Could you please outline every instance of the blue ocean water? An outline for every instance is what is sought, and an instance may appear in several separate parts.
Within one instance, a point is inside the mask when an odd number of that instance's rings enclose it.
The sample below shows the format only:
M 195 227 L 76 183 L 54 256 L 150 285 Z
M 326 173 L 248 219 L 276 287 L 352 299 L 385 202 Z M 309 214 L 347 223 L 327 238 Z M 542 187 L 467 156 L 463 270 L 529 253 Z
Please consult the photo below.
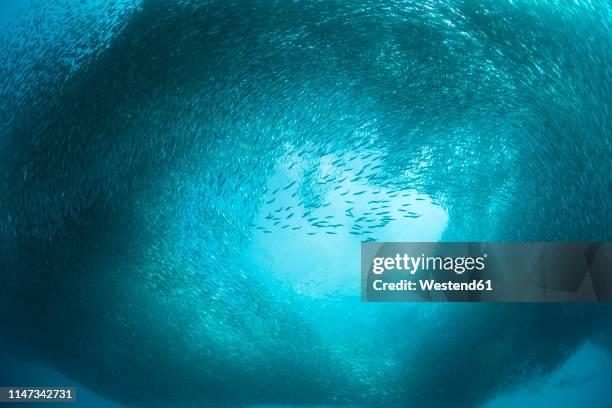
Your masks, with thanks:
M 610 305 L 532 304 L 364 304 L 359 301 L 359 246 L 361 241 L 609 241 L 612 234 L 610 113 L 612 42 L 609 2 L 501 1 L 180 1 L 176 0 L 72 1 L 39 0 L 27 5 L 13 0 L 0 3 L 0 272 L 5 278 L 0 297 L 3 384 L 78 385 L 83 406 L 415 406 L 419 407 L 610 406 L 607 387 L 612 383 Z

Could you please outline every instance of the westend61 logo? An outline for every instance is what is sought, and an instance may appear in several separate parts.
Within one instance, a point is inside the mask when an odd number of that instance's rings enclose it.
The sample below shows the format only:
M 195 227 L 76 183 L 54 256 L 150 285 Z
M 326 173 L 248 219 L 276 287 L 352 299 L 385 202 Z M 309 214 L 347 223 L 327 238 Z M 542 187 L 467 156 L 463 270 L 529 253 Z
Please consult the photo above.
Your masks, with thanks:
M 405 254 L 397 254 L 393 257 L 374 257 L 372 264 L 372 272 L 376 275 L 380 275 L 387 271 L 403 271 L 413 275 L 419 270 L 430 271 L 452 271 L 459 275 L 463 274 L 467 271 L 481 271 L 485 269 L 485 262 L 488 254 L 477 257 L 453 257 L 425 256 L 425 254 L 416 257 Z

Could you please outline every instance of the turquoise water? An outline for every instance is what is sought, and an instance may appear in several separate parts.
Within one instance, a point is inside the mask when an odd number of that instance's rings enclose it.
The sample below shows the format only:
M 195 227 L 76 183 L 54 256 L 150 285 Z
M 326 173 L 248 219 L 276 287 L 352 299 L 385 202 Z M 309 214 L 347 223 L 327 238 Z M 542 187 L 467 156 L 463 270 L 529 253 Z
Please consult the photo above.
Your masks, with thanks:
M 87 396 L 90 405 L 119 403 L 128 406 L 251 406 L 255 405 L 471 407 L 540 406 L 606 406 L 605 386 L 610 380 L 610 308 L 606 305 L 532 304 L 365 304 L 359 300 L 359 246 L 362 241 L 607 241 L 612 237 L 610 112 L 611 8 L 607 2 L 500 1 L 388 2 L 366 1 L 280 2 L 179 1 L 163 0 L 110 2 L 94 0 L 77 2 L 38 1 L 29 6 L 9 1 L 1 5 L 0 68 L 0 269 L 6 281 L 0 290 L 1 338 L 8 353 L 34 362 L 24 377 L 17 361 L 7 358 L 3 377 L 78 384 L 109 401 Z

